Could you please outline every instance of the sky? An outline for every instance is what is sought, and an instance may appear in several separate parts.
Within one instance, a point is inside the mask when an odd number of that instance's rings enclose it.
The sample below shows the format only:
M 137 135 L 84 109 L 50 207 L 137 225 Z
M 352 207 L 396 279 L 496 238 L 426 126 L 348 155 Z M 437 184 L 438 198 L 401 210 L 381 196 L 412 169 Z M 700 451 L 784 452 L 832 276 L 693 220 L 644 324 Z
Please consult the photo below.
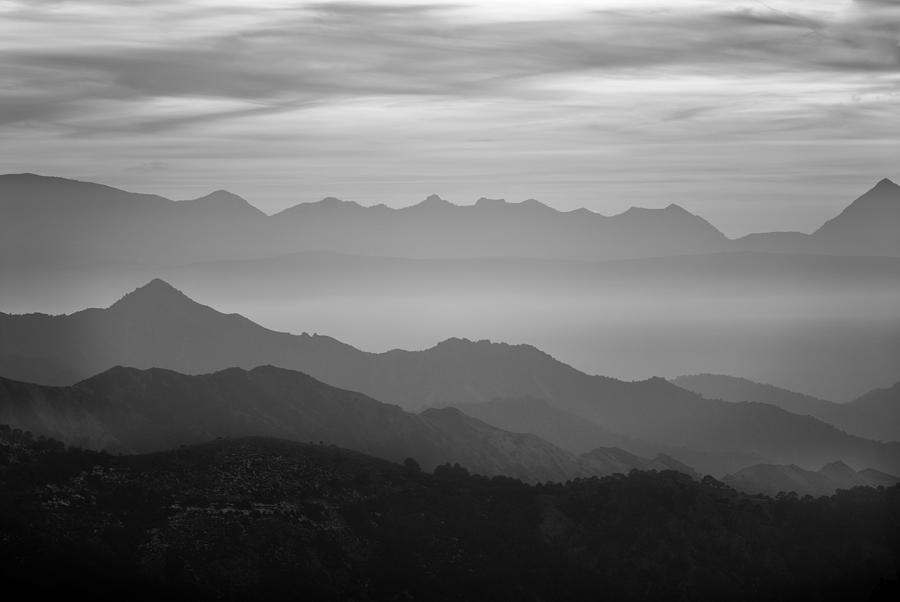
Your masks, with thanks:
M 269 213 L 294 204 L 334 196 L 364 204 L 410 205 L 433 193 L 463 205 L 483 196 L 518 201 L 533 197 L 562 210 L 584 207 L 609 215 L 633 206 L 662 207 L 674 202 L 704 217 L 730 236 L 769 230 L 812 231 L 884 176 L 900 182 L 900 0 L 669 0 L 439 1 L 326 2 L 203 0 L 0 0 L 0 173 L 31 172 L 77 178 L 184 200 L 225 187 Z

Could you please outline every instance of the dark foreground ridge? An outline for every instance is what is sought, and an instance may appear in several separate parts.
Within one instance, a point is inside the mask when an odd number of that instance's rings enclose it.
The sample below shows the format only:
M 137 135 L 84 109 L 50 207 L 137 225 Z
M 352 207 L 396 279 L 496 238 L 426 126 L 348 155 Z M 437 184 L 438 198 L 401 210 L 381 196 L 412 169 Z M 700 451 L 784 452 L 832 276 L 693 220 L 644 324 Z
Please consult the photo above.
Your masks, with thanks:
M 566 484 L 529 486 L 511 478 L 472 476 L 458 466 L 442 465 L 427 475 L 410 459 L 403 466 L 334 447 L 261 438 L 229 439 L 148 455 L 122 457 L 72 450 L 53 440 L 39 440 L 0 426 L 0 574 L 5 592 L 27 591 L 32 597 L 89 595 L 91 599 L 169 599 L 482 600 L 842 600 L 895 599 L 900 556 L 900 487 L 856 489 L 821 498 L 744 496 L 710 477 L 698 482 L 676 472 L 638 472 L 599 479 L 577 479 Z

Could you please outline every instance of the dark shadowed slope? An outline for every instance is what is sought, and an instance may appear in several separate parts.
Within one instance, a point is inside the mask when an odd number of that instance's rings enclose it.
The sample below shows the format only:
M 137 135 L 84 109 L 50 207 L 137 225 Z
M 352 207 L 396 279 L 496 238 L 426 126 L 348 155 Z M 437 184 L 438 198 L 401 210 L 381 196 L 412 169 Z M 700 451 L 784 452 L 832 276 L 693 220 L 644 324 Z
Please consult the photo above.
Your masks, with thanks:
M 502 474 L 530 481 L 565 480 L 587 473 L 574 456 L 532 435 L 505 432 L 451 409 L 431 410 L 417 416 L 357 393 L 331 387 L 301 373 L 268 366 L 246 371 L 235 368 L 194 377 L 160 369 L 114 368 L 70 387 L 46 387 L 0 379 L 0 423 L 90 448 L 138 452 L 155 451 L 222 437 L 261 435 L 334 444 L 399 462 L 410 456 L 428 470 L 441 463 L 457 462 L 482 475 Z
M 488 401 L 505 397 L 542 398 L 556 408 L 582 416 L 612 432 L 656 444 L 705 452 L 740 452 L 776 462 L 818 466 L 837 457 L 855 466 L 900 472 L 900 444 L 882 445 L 846 434 L 811 417 L 792 414 L 774 406 L 756 403 L 734 403 L 708 400 L 659 378 L 630 382 L 585 374 L 530 346 L 451 339 L 423 351 L 393 351 L 381 354 L 366 353 L 327 337 L 273 333 L 237 315 L 226 315 L 194 302 L 162 281 L 156 281 L 128 295 L 108 309 L 90 309 L 70 316 L 0 315 L 0 356 L 47 357 L 77 373 L 97 373 L 119 364 L 142 368 L 159 367 L 194 374 L 234 367 L 249 368 L 266 364 L 300 370 L 334 386 L 356 391 L 412 409 Z M 705 466 L 688 462 L 704 471 Z
M 821 600 L 887 600 L 891 597 L 869 597 L 877 588 L 890 589 L 900 557 L 897 529 L 897 490 L 859 489 L 816 501 L 749 497 L 710 479 L 699 483 L 675 472 L 638 472 L 605 479 L 582 479 L 563 485 L 529 486 L 510 479 L 485 479 L 445 465 L 432 475 L 339 448 L 260 438 L 223 440 L 156 454 L 116 458 L 63 449 L 53 442 L 31 440 L 0 428 L 0 569 L 5 593 L 23 591 L 32 599 L 59 599 L 83 592 L 92 600 L 440 600 L 444 601 L 549 600 L 671 600 L 673 592 L 691 601 Z
M 839 404 L 819 399 L 791 391 L 741 378 L 722 375 L 702 374 L 678 377 L 672 381 L 676 385 L 698 393 L 707 398 L 733 402 L 754 401 L 775 405 L 793 413 L 813 416 L 831 424 L 849 433 L 876 440 L 900 441 L 900 383 L 889 388 L 874 390 L 849 403 Z

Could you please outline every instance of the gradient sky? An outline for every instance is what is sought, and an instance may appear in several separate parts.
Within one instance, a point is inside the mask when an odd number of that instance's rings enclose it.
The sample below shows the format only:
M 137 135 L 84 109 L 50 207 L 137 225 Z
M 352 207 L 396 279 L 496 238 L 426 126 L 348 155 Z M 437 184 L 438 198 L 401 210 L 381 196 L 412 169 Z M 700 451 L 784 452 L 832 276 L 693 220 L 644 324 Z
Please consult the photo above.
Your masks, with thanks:
M 409 205 L 434 192 L 463 205 L 483 196 L 519 201 L 532 196 L 563 210 L 583 206 L 604 213 L 617 213 L 632 205 L 659 207 L 675 202 L 703 216 L 729 235 L 776 229 L 813 230 L 882 177 L 900 178 L 900 0 L 670 0 L 434 2 L 291 2 L 280 0 L 131 0 L 0 0 L 0 171 L 67 176 L 178 198 L 196 197 L 218 188 L 233 190 L 267 212 L 332 195 L 366 204 Z

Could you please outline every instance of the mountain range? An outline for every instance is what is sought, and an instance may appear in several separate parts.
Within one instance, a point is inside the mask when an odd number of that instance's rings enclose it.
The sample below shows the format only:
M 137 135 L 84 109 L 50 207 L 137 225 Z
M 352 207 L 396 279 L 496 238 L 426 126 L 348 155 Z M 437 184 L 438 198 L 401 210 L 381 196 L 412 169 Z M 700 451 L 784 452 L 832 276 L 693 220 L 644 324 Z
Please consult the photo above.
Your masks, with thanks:
M 306 373 L 333 386 L 355 391 L 411 410 L 485 402 L 500 398 L 533 398 L 588 421 L 623 439 L 638 439 L 668 449 L 684 448 L 712 454 L 751 454 L 760 461 L 812 466 L 840 459 L 859 468 L 870 467 L 887 472 L 900 472 L 900 443 L 880 443 L 847 434 L 813 417 L 801 416 L 764 403 L 711 401 L 659 378 L 630 382 L 582 373 L 531 346 L 451 339 L 423 351 L 396 350 L 378 354 L 364 352 L 331 338 L 318 335 L 294 335 L 270 331 L 238 315 L 226 315 L 195 302 L 159 279 L 126 295 L 107 309 L 90 309 L 66 316 L 0 314 L 0 375 L 19 380 L 36 380 L 51 384 L 72 384 L 54 369 L 63 366 L 67 374 L 82 378 L 122 365 L 143 369 L 164 368 L 188 374 L 201 374 L 235 367 L 249 369 L 269 364 Z M 748 465 L 716 462 L 710 465 L 671 454 L 702 472 L 731 472 Z
M 896 236 L 900 220 L 900 187 L 885 178 L 813 234 L 787 233 L 756 234 L 732 241 L 703 219 L 674 204 L 662 209 L 633 208 L 619 215 L 606 216 L 583 209 L 562 213 L 534 200 L 517 203 L 482 198 L 473 205 L 457 206 L 433 195 L 418 204 L 396 210 L 383 205 L 367 207 L 333 198 L 299 204 L 269 217 L 235 194 L 220 190 L 198 199 L 177 202 L 155 195 L 132 193 L 98 184 L 32 174 L 7 174 L 0 177 L 0 255 L 7 266 L 52 267 L 109 264 L 164 266 L 199 261 L 260 258 L 310 250 L 397 257 L 513 257 L 604 260 L 747 250 L 753 251 L 855 255 L 900 256 L 900 244 Z
M 84 182 L 24 174 L 0 177 L 0 311 L 64 313 L 98 305 L 158 276 L 210 303 L 285 332 L 323 332 L 363 349 L 421 348 L 451 337 L 529 342 L 584 372 L 634 379 L 704 372 L 731 373 L 827 399 L 850 399 L 897 381 L 900 334 L 894 309 L 900 301 L 900 255 L 883 251 L 881 228 L 891 228 L 898 186 L 882 181 L 828 225 L 830 231 L 852 217 L 851 237 L 858 242 L 849 256 L 840 244 L 831 250 L 813 242 L 818 235 L 801 235 L 807 242 L 795 248 L 731 241 L 701 219 L 677 208 L 634 210 L 610 218 L 587 211 L 560 212 L 535 202 L 518 203 L 484 200 L 471 206 L 456 206 L 435 197 L 409 208 L 367 207 L 334 199 L 300 205 L 269 217 L 236 195 L 221 190 L 195 200 L 176 201 Z M 52 369 L 72 383 L 98 371 L 74 371 L 58 362 Z M 19 362 L 18 374 L 27 374 L 31 354 L 11 352 L 5 363 Z
M 190 376 L 163 369 L 114 368 L 69 387 L 49 387 L 0 378 L 0 424 L 82 448 L 132 454 L 165 450 L 225 437 L 267 436 L 305 442 L 335 445 L 400 463 L 411 457 L 422 468 L 431 472 L 438 464 L 458 464 L 478 474 L 490 476 L 504 475 L 529 482 L 566 481 L 576 477 L 601 476 L 638 470 L 675 470 L 699 478 L 692 468 L 662 453 L 650 460 L 614 447 L 600 447 L 578 457 L 528 432 L 512 432 L 489 425 L 454 408 L 433 408 L 414 414 L 356 393 L 331 387 L 302 373 L 263 365 L 250 371 L 234 368 L 203 375 Z
M 701 374 L 677 377 L 671 381 L 680 387 L 699 393 L 705 397 L 734 402 L 753 401 L 774 405 L 793 413 L 813 416 L 836 426 L 849 433 L 876 440 L 900 441 L 900 382 L 888 388 L 873 390 L 847 403 L 835 403 L 769 385 L 758 383 L 742 378 L 723 375 Z
M 850 489 L 854 487 L 891 487 L 900 482 L 900 478 L 872 469 L 866 469 L 857 472 L 841 461 L 835 461 L 816 471 L 805 470 L 795 465 L 772 465 L 762 464 L 747 467 L 734 474 L 724 476 L 723 482 L 736 489 L 747 492 L 774 496 L 782 492 L 793 492 L 801 496 L 809 495 L 815 497 L 833 495 L 838 489 Z
M 248 371 L 234 368 L 206 375 L 189 376 L 162 369 L 139 370 L 119 366 L 70 387 L 49 387 L 0 379 L 0 423 L 80 447 L 123 453 L 142 453 L 165 450 L 224 437 L 259 435 L 336 445 L 398 462 L 411 458 L 429 472 L 442 463 L 458 463 L 479 474 L 512 476 L 528 481 L 564 481 L 577 476 L 606 473 L 586 470 L 576 457 L 532 435 L 512 433 L 489 426 L 454 409 L 429 409 L 417 415 L 353 392 L 331 387 L 299 372 L 264 366 Z

